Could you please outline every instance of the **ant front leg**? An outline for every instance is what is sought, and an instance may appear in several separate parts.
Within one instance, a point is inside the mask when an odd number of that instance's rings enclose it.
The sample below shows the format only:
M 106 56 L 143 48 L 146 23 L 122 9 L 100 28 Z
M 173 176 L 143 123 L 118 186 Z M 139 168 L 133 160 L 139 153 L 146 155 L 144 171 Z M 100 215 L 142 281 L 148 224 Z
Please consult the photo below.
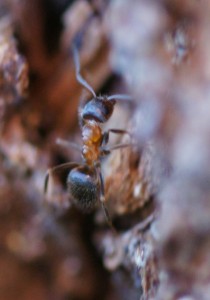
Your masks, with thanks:
M 56 144 L 62 146 L 66 148 L 73 148 L 73 149 L 81 152 L 82 151 L 82 147 L 79 145 L 75 143 L 73 143 L 69 141 L 62 139 L 58 138 L 57 140 L 56 138 Z

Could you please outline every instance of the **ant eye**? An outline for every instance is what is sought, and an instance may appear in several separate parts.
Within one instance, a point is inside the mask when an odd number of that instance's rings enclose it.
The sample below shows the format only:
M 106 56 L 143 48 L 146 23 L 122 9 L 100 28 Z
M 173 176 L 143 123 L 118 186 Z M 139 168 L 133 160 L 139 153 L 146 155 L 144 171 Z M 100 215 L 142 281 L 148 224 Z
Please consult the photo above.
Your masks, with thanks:
M 103 123 L 107 121 L 111 116 L 116 102 L 115 100 L 108 100 L 105 98 L 102 99 L 98 97 L 91 100 L 87 103 L 83 109 L 82 116 L 82 118 L 86 120 L 93 119 L 98 122 Z
M 87 166 L 81 166 L 72 170 L 71 171 L 68 176 L 67 181 L 68 190 L 70 194 L 75 205 L 79 208 L 86 211 L 90 210 L 95 207 L 96 204 L 99 198 L 99 189 L 97 175 L 95 169 Z

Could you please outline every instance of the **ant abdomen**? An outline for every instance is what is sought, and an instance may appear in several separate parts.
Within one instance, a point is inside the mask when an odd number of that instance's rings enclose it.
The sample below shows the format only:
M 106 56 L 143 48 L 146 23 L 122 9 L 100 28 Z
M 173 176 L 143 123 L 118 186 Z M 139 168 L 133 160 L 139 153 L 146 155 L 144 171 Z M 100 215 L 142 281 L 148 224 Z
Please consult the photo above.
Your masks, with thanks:
M 85 211 L 89 211 L 95 207 L 97 202 L 98 202 L 100 188 L 98 184 L 98 179 L 97 174 L 95 168 L 87 166 L 88 165 L 83 165 L 78 167 L 71 170 L 67 178 L 67 183 L 68 191 L 72 200 L 77 207 Z
M 109 119 L 113 112 L 114 106 L 116 102 L 114 99 L 110 100 L 109 100 L 105 97 L 98 97 L 94 98 L 88 102 L 87 102 L 82 111 L 81 116 L 83 120 L 94 120 L 97 122 L 104 123 Z

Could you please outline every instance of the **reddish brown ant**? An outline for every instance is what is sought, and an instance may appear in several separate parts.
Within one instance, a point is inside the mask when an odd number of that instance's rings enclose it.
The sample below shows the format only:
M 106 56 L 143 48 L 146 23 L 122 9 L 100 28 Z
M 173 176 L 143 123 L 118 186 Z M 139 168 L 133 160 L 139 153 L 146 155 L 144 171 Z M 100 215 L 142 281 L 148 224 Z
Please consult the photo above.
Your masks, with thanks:
M 69 173 L 67 177 L 67 183 L 68 191 L 74 204 L 78 207 L 84 210 L 89 210 L 93 208 L 99 199 L 108 222 L 111 227 L 112 225 L 108 212 L 105 206 L 105 197 L 103 177 L 102 178 L 100 160 L 104 156 L 108 155 L 112 150 L 130 146 L 132 144 L 118 144 L 112 147 L 107 147 L 110 133 L 121 134 L 129 134 L 126 130 L 114 129 L 113 128 L 103 133 L 100 125 L 108 121 L 112 114 L 117 100 L 131 100 L 131 96 L 125 95 L 97 96 L 93 89 L 82 76 L 80 73 L 80 64 L 78 51 L 76 47 L 73 47 L 73 53 L 76 71 L 76 77 L 79 83 L 89 91 L 94 97 L 84 105 L 79 114 L 82 134 L 82 139 L 83 143 L 82 147 L 67 141 L 59 139 L 57 142 L 61 145 L 74 148 L 81 151 L 83 163 L 68 162 L 52 168 L 48 170 L 45 179 L 44 191 L 47 192 L 49 177 L 55 172 L 65 168 L 69 169 Z

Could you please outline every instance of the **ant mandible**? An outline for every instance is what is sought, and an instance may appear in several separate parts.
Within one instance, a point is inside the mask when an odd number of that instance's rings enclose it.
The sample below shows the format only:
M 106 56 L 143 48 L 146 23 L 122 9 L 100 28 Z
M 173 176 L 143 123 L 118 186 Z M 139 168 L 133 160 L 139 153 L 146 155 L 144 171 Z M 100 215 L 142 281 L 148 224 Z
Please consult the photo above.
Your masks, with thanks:
M 82 76 L 80 73 L 80 63 L 78 49 L 73 45 L 73 52 L 76 74 L 76 78 L 80 84 L 90 92 L 94 97 L 86 103 L 79 113 L 82 135 L 82 147 L 71 142 L 60 139 L 56 140 L 58 144 L 80 150 L 83 158 L 83 163 L 68 162 L 51 168 L 47 171 L 45 178 L 44 189 L 45 195 L 47 192 L 49 178 L 56 172 L 62 169 L 68 169 L 67 184 L 68 192 L 74 204 L 79 208 L 83 210 L 91 210 L 99 200 L 104 211 L 108 223 L 112 228 L 112 223 L 105 205 L 105 195 L 103 178 L 101 172 L 101 168 L 100 159 L 108 154 L 113 150 L 125 147 L 131 146 L 131 143 L 127 144 L 118 144 L 112 147 L 107 147 L 110 133 L 119 134 L 126 134 L 131 135 L 126 130 L 116 129 L 110 129 L 104 132 L 103 133 L 100 125 L 108 121 L 112 114 L 117 100 L 131 100 L 130 95 L 122 95 L 120 94 L 108 96 L 97 96 L 93 89 Z

